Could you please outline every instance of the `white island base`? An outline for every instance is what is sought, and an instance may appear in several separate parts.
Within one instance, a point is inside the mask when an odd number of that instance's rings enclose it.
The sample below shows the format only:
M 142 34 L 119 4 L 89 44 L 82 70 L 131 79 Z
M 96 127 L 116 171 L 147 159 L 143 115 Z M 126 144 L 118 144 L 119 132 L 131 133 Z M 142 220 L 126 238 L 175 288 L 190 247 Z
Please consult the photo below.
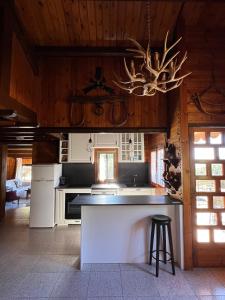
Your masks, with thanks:
M 183 252 L 183 205 L 112 205 L 92 206 L 82 206 L 81 213 L 81 249 L 80 266 L 82 271 L 83 264 L 90 263 L 148 263 L 149 255 L 150 234 L 151 226 L 151 216 L 155 214 L 162 214 L 170 216 L 172 220 L 171 225 L 172 231 L 175 260 L 182 270 L 184 265 Z

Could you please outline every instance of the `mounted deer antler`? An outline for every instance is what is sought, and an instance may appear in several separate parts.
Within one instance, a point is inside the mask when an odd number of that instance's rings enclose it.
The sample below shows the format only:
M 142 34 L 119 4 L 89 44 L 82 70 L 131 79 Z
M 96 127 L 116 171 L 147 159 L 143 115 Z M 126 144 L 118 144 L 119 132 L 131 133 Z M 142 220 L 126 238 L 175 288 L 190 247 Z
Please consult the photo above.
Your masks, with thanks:
M 166 61 L 167 58 L 170 51 L 180 42 L 181 38 L 180 38 L 171 46 L 167 49 L 167 44 L 168 36 L 169 32 L 167 32 L 164 43 L 164 50 L 160 61 L 160 55 L 157 51 L 152 55 L 149 43 L 146 50 L 139 44 L 136 40 L 130 39 L 136 47 L 136 49 L 126 49 L 134 54 L 134 58 L 139 58 L 143 59 L 143 63 L 139 65 L 140 71 L 139 73 L 136 72 L 134 60 L 131 61 L 130 71 L 127 65 L 126 59 L 124 57 L 124 65 L 126 73 L 130 80 L 126 82 L 117 79 L 117 81 L 113 81 L 116 85 L 122 89 L 134 94 L 138 96 L 151 96 L 155 95 L 157 91 L 165 93 L 180 86 L 184 78 L 191 74 L 191 72 L 181 76 L 176 77 L 178 72 L 187 58 L 187 53 L 186 51 L 180 63 L 177 62 L 177 58 L 179 51 L 177 52 Z

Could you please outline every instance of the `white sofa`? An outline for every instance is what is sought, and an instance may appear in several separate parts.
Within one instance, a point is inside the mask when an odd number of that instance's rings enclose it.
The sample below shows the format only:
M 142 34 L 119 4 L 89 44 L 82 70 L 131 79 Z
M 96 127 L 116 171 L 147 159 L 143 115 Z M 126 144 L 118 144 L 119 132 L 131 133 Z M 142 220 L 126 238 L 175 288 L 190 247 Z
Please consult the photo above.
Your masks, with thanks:
M 26 198 L 27 196 L 27 190 L 31 187 L 29 183 L 25 183 L 18 179 L 11 179 L 6 181 L 6 192 L 15 191 L 19 199 L 20 198 Z

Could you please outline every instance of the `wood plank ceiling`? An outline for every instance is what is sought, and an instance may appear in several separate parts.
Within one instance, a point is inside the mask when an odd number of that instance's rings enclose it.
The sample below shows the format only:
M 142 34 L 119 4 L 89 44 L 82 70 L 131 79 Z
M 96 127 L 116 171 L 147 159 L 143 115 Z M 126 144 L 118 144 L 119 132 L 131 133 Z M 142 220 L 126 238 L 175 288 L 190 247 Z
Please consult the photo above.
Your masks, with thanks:
M 127 38 L 130 37 L 143 41 L 148 39 L 147 20 L 147 1 L 119 0 L 15 0 L 16 9 L 20 20 L 32 44 L 38 46 L 75 46 L 122 47 L 127 45 Z M 197 28 L 203 26 L 209 29 L 218 28 L 225 28 L 225 1 L 213 0 L 215 1 L 192 1 L 152 0 L 150 8 L 151 16 L 151 38 L 153 46 L 158 46 L 164 39 L 167 30 L 173 33 L 178 17 L 182 16 L 188 26 L 194 26 Z
M 146 1 L 113 1 L 55 0 L 16 0 L 16 6 L 19 17 L 23 24 L 32 43 L 39 46 L 114 46 L 124 46 L 127 42 L 127 38 L 131 37 L 140 41 L 148 39 L 146 16 Z M 167 30 L 173 31 L 179 13 L 183 2 L 153 1 L 151 5 L 151 13 L 152 23 L 151 29 L 152 35 L 152 40 L 156 43 L 163 40 Z
M 127 44 L 127 38 L 131 37 L 141 41 L 148 40 L 146 16 L 146 1 L 106 0 L 19 0 L 15 0 L 16 7 L 18 15 L 32 44 L 39 46 L 75 46 L 122 47 Z M 212 1 L 171 1 L 151 0 L 151 39 L 156 47 L 164 38 L 165 34 L 168 29 L 173 32 L 179 15 L 183 16 L 187 25 L 199 27 L 204 25 L 208 28 L 225 28 L 225 2 L 216 0 Z

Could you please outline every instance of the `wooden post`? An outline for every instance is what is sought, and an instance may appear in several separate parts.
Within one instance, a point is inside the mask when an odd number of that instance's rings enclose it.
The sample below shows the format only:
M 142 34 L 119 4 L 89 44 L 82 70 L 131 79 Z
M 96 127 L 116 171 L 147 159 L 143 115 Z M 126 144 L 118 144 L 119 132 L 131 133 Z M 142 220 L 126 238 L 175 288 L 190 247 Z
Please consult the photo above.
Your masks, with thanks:
M 7 145 L 0 145 L 0 221 L 4 218 L 5 212 L 5 206 L 6 192 L 6 188 L 7 170 Z

